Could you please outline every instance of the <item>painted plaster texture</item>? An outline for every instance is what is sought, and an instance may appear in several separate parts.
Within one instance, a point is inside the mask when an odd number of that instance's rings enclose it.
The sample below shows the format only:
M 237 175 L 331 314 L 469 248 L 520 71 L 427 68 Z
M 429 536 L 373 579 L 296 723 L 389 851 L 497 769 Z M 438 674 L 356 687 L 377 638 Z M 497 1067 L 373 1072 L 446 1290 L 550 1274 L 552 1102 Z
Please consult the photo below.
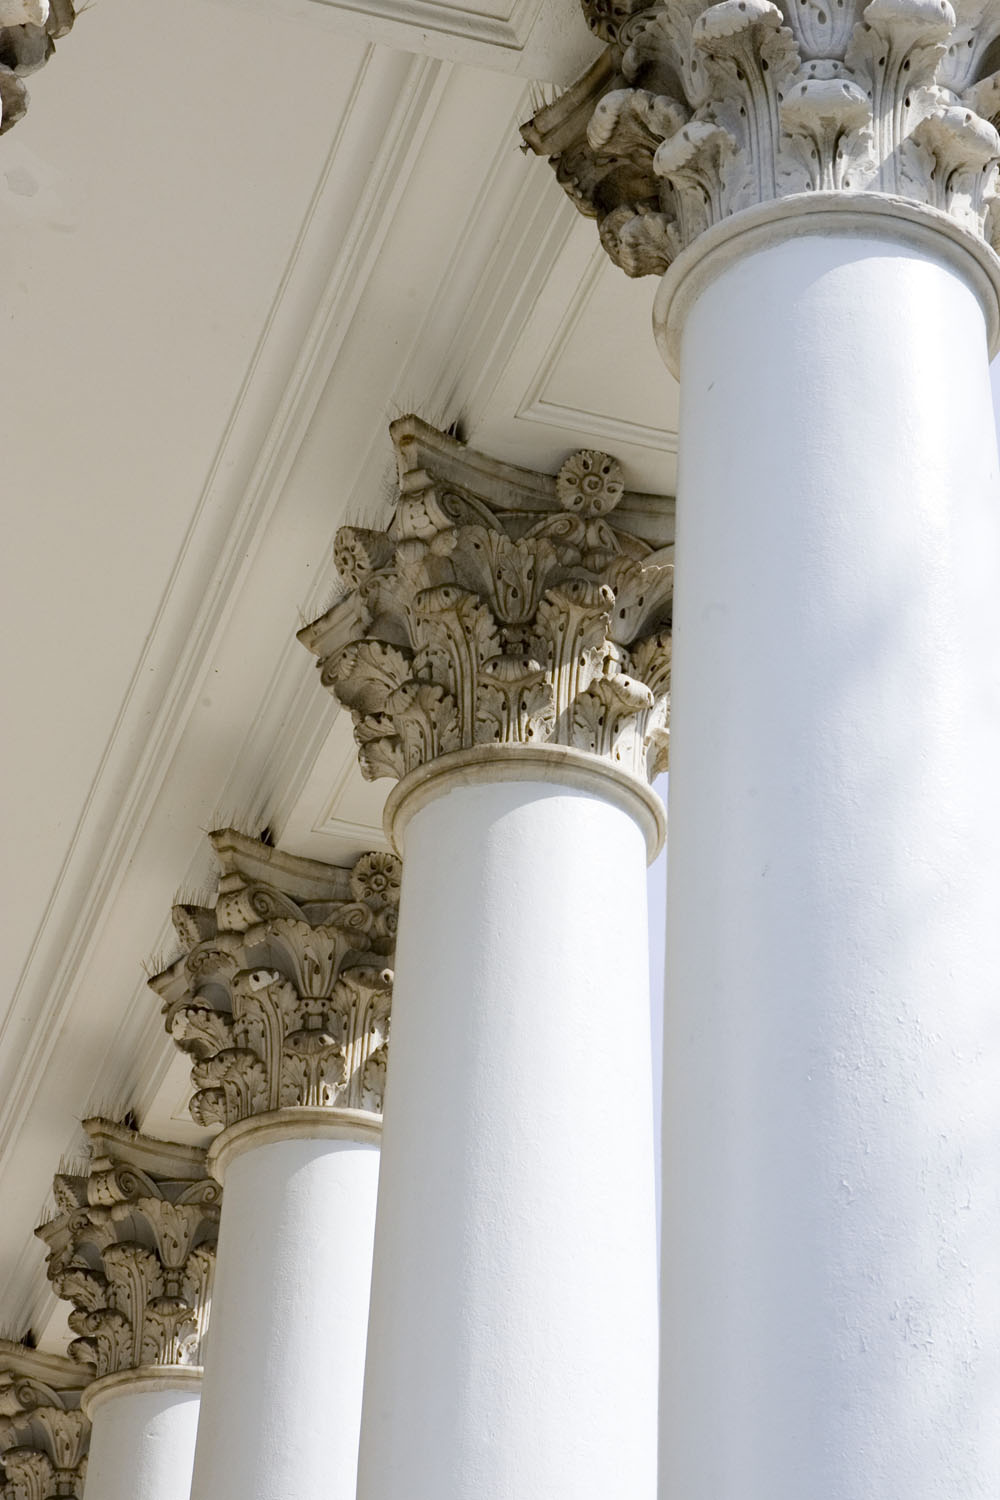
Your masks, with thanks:
M 664 1178 L 662 1500 L 985 1500 L 1000 1493 L 1000 1172 L 1000 1028 L 996 1022 L 1000 958 L 1000 496 L 983 311 L 968 261 L 943 236 L 907 243 L 907 224 L 883 225 L 883 235 L 839 232 L 829 221 L 823 233 L 805 233 L 741 257 L 699 286 L 681 335 L 682 405 L 673 685 L 663 1157 Z
M 655 1494 L 656 1280 L 645 899 L 646 840 L 638 818 L 596 792 L 534 779 L 495 784 L 484 766 L 480 784 L 455 786 L 417 810 L 403 832 L 403 882 L 359 1478 L 359 1500 L 406 1494 L 409 1500 L 507 1500 L 531 1494 L 554 1500 L 595 1500 L 617 1493 L 644 1500 Z
M 377 1142 L 306 1138 L 304 1123 L 300 1135 L 253 1145 L 227 1161 L 217 1277 L 191 1500 L 354 1500 L 379 1153 Z
M 196 1378 L 172 1387 L 167 1378 L 144 1380 L 138 1377 L 90 1395 L 87 1404 L 92 1424 L 90 1454 L 84 1500 L 189 1500 L 193 1460 L 199 1413 L 199 1372 L 191 1372 Z

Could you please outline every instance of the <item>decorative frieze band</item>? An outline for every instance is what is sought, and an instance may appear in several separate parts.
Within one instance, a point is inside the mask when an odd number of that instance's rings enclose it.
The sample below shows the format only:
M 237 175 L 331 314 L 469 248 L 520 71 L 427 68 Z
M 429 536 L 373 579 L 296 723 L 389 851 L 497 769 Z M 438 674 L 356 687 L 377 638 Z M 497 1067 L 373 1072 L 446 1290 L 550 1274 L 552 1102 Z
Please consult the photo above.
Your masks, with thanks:
M 83 1500 L 91 1426 L 80 1406 L 81 1391 L 93 1374 L 72 1361 L 31 1350 L 4 1339 L 0 1341 L 0 1500 Z
M 163 1000 L 167 1028 L 180 1048 L 193 1057 L 191 1114 L 198 1124 L 230 1126 L 256 1115 L 297 1106 L 381 1111 L 389 1030 L 393 962 L 400 879 L 400 861 L 388 852 L 365 853 L 349 870 L 285 854 L 229 829 L 209 835 L 222 873 L 215 907 L 177 906 L 172 913 L 183 956 L 149 983 Z
M 75 17 L 73 0 L 0 0 L 0 134 L 6 132 L 24 116 L 28 103 L 28 95 L 23 79 L 43 66 L 53 53 L 56 39 L 65 35 L 72 27 Z
M 625 0 L 584 0 L 585 16 L 609 47 L 582 80 L 522 128 L 530 148 L 551 159 L 559 180 L 580 211 L 596 218 L 608 256 L 630 275 L 659 274 L 707 228 L 749 206 L 815 191 L 893 195 L 942 211 L 995 247 L 998 243 L 997 166 L 1000 155 L 1000 73 L 995 70 L 1000 10 L 988 5 L 956 5 L 944 0 L 742 0 L 678 0 L 651 5 Z
M 665 764 L 671 643 L 672 563 L 661 500 L 626 494 L 622 469 L 614 457 L 587 450 L 571 456 L 555 478 L 492 461 L 409 416 L 390 427 L 399 463 L 399 498 L 386 530 L 345 527 L 337 535 L 335 556 L 346 594 L 324 616 L 300 632 L 300 638 L 318 658 L 324 684 L 352 713 L 364 776 L 400 778 L 449 752 L 483 746 L 558 745 L 585 751 L 645 780 Z
M 87 1175 L 60 1173 L 53 1179 L 58 1215 L 36 1231 L 48 1246 L 48 1275 L 59 1295 L 74 1304 L 68 1322 L 78 1337 L 70 1346 L 70 1356 L 95 1367 L 97 1377 L 152 1366 L 198 1365 L 209 1312 L 222 1189 L 206 1174 L 203 1150 L 156 1141 L 100 1118 L 83 1122 L 91 1143 L 92 1159 Z

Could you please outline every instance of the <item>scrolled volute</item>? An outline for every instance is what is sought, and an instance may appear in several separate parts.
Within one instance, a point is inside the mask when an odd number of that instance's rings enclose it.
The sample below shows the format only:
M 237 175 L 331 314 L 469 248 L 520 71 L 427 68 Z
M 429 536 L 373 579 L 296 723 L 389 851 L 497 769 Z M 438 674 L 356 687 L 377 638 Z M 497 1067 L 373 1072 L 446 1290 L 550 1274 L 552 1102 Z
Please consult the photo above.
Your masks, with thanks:
M 668 0 L 667 4 L 633 5 L 627 0 L 584 0 L 584 17 L 609 46 L 584 78 L 522 128 L 528 146 L 551 160 L 560 181 L 580 210 L 596 218 L 607 254 L 630 275 L 660 274 L 705 230 L 745 208 L 808 192 L 893 195 L 942 211 L 996 249 L 1000 240 L 997 188 L 1000 153 L 1000 74 L 995 69 L 1000 31 L 1000 7 L 992 0 L 800 0 L 720 0 Z
M 384 534 L 347 526 L 338 533 L 335 554 L 348 592 L 330 611 L 299 635 L 318 658 L 323 683 L 352 714 L 363 775 L 401 778 L 445 754 L 484 746 L 559 745 L 598 755 L 644 781 L 665 765 L 673 550 L 632 528 L 637 507 L 626 495 L 622 468 L 611 456 L 587 449 L 571 456 L 555 478 L 496 464 L 408 417 L 392 427 L 400 464 L 400 499 Z
M 91 1426 L 80 1406 L 81 1391 L 93 1373 L 67 1359 L 39 1353 L 4 1339 L 0 1341 L 0 1500 L 83 1500 Z
M 47 1273 L 59 1295 L 74 1304 L 68 1322 L 78 1337 L 69 1347 L 72 1358 L 94 1367 L 98 1376 L 149 1366 L 199 1365 L 210 1305 L 221 1196 L 219 1185 L 206 1175 L 203 1151 L 156 1141 L 97 1118 L 84 1122 L 95 1155 L 89 1175 L 60 1173 L 54 1182 L 61 1213 L 36 1231 L 48 1246 Z
M 280 853 L 230 830 L 211 836 L 223 870 L 215 908 L 178 908 L 174 925 L 188 951 L 150 983 L 163 1000 L 166 1026 L 178 1046 L 193 1058 L 191 1114 L 199 1125 L 228 1127 L 256 1115 L 296 1108 L 357 1109 L 380 1113 L 389 1030 L 393 957 L 400 884 L 400 861 L 387 851 L 366 852 L 348 870 Z

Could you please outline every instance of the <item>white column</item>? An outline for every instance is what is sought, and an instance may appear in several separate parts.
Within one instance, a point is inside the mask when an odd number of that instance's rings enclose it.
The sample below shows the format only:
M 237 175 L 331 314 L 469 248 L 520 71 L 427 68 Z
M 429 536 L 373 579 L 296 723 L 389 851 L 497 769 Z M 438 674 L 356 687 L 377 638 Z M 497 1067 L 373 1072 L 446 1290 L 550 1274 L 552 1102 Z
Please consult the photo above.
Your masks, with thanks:
M 354 1500 L 386 1055 L 400 862 L 386 851 L 364 854 L 347 869 L 288 854 L 229 829 L 210 835 L 221 872 L 213 907 L 176 907 L 174 917 L 184 954 L 154 981 L 172 1037 L 193 1059 L 191 1113 L 201 1125 L 223 1124 L 208 1153 L 209 1169 L 225 1186 L 192 1497 L 201 1500 Z
M 671 758 L 664 1150 L 662 1497 L 675 1500 L 954 1500 L 1000 1494 L 1000 737 L 1000 492 L 983 307 L 987 253 L 943 224 L 911 227 L 892 205 L 851 219 L 847 202 L 823 220 L 801 218 L 727 246 L 725 228 L 666 278 L 657 315 L 665 344 L 680 342 L 682 402 Z
M 609 455 L 585 449 L 552 477 L 497 463 L 408 417 L 392 425 L 400 469 L 400 499 L 386 532 L 342 528 L 334 554 L 348 589 L 329 612 L 302 632 L 332 690 L 353 713 L 363 772 L 400 778 L 386 804 L 385 829 L 404 858 L 358 1487 L 359 1500 L 654 1499 L 656 1476 L 656 1276 L 645 866 L 664 840 L 664 811 L 648 780 L 662 767 L 670 662 L 671 553 L 667 509 L 626 491 L 622 467 Z
M 531 1494 L 557 1500 L 651 1497 L 655 1488 L 655 1245 L 645 897 L 646 838 L 652 819 L 640 799 L 602 791 L 600 771 L 576 785 L 522 753 L 526 780 L 495 782 L 488 766 L 479 785 L 445 777 L 405 828 L 405 800 L 394 825 L 405 852 L 389 1087 L 387 1094 L 359 1489 L 360 1500 L 491 1500 Z
M 92 1150 L 86 1173 L 57 1173 L 53 1186 L 59 1212 L 35 1231 L 48 1247 L 47 1270 L 57 1294 L 74 1304 L 67 1321 L 78 1336 L 69 1349 L 76 1362 L 96 1375 L 83 1393 L 81 1407 L 93 1424 L 85 1500 L 189 1500 L 201 1384 L 200 1356 L 209 1314 L 219 1212 L 219 1188 L 207 1175 L 204 1150 L 151 1138 L 105 1118 L 93 1117 L 82 1122 Z M 52 1495 L 71 1492 L 55 1487 Z
M 224 1206 L 192 1497 L 200 1500 L 354 1500 L 379 1155 L 377 1121 L 351 1126 L 329 1120 L 329 1111 L 297 1109 L 283 1125 L 270 1116 L 231 1127 L 213 1150 L 214 1169 L 224 1180 Z
M 92 1427 L 84 1500 L 189 1500 L 199 1409 L 201 1370 L 169 1369 L 152 1372 L 127 1371 L 99 1379 L 86 1390 L 81 1404 L 92 1422 Z

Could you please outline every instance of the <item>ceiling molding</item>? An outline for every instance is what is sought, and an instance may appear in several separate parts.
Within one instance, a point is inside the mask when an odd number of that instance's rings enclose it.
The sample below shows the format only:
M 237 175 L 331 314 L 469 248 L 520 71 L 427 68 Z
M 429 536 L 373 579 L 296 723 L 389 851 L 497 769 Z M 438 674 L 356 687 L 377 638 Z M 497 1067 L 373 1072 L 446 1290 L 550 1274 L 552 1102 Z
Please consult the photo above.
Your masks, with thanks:
M 437 3 L 433 0 L 362 0 L 311 0 L 315 4 L 328 4 L 340 11 L 351 11 L 379 20 L 396 23 L 419 34 L 431 30 L 460 40 L 483 43 L 491 47 L 520 51 L 525 47 L 543 0 L 517 0 L 510 6 L 481 10 L 468 6 Z
M 304 26 L 322 27 L 404 51 L 569 87 L 602 51 L 600 41 L 590 32 L 577 0 L 515 0 L 509 5 L 450 4 L 447 0 L 216 0 L 221 3 L 278 14 Z
M 246 375 L 145 646 L 132 677 L 0 1031 L 0 1041 L 18 1061 L 0 1107 L 0 1171 L 31 1117 L 32 1105 L 80 1000 L 81 987 L 187 726 L 196 711 L 218 642 L 230 625 L 281 490 L 389 230 L 448 81 L 451 66 L 426 58 L 398 58 L 368 49 Z M 336 168 L 348 156 L 357 100 L 375 88 L 387 88 L 394 103 L 373 161 L 363 168 L 363 192 L 331 268 L 328 218 L 341 213 Z M 272 348 L 284 342 L 287 322 L 298 323 L 299 275 L 318 254 L 327 261 L 326 287 L 300 351 L 291 379 L 279 379 L 277 407 L 261 446 L 257 387 L 273 387 Z M 5 1313 L 15 1319 L 39 1304 L 39 1279 L 27 1250 L 8 1278 Z M 242 470 L 247 445 L 255 445 L 258 455 L 220 547 L 217 540 L 219 495 Z M 167 656 L 176 641 L 173 661 L 158 659 L 158 680 L 169 679 L 151 723 L 147 698 L 151 661 Z M 137 960 L 145 937 L 136 934 Z M 28 1041 L 13 1042 L 15 1027 Z
M 541 423 L 565 431 L 579 432 L 590 440 L 606 441 L 612 445 L 636 445 L 672 455 L 677 454 L 678 434 L 674 431 L 571 406 L 546 398 L 546 393 L 588 306 L 596 291 L 607 261 L 603 250 L 599 247 L 594 251 L 591 263 L 581 280 L 543 356 L 536 372 L 516 413 L 516 419 Z
M 613 453 L 615 445 L 636 445 L 672 455 L 678 452 L 678 434 L 670 430 L 656 428 L 605 415 L 539 399 L 519 409 L 516 415 L 519 420 L 538 422 L 561 431 L 577 432 L 591 440 L 606 442 L 610 445 L 608 451 Z

